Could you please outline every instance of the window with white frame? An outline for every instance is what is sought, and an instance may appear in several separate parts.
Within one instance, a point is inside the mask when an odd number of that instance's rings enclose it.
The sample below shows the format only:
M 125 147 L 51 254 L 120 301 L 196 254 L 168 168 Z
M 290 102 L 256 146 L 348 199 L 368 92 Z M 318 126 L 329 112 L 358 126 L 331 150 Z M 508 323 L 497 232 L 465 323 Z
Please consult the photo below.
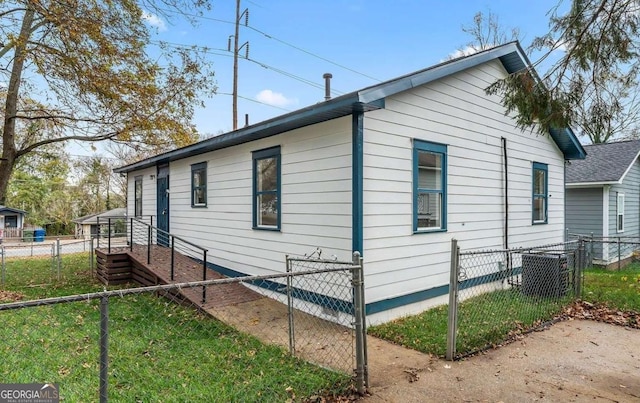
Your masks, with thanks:
M 134 216 L 138 217 L 142 215 L 142 188 L 143 190 L 142 184 L 143 176 L 136 176 L 134 179 Z
M 533 179 L 532 194 L 532 224 L 547 224 L 548 202 L 548 166 L 545 164 L 534 162 L 533 165 L 533 171 L 532 175 Z
M 414 213 L 413 228 L 414 232 L 427 232 L 437 230 L 446 230 L 446 168 L 447 146 L 440 144 L 418 140 L 414 140 Z
M 623 232 L 624 230 L 624 209 L 625 195 L 622 193 L 617 193 L 617 200 L 616 217 L 617 232 Z
M 201 163 L 191 165 L 191 181 L 192 193 L 191 203 L 192 207 L 207 207 L 207 165 L 206 161 Z

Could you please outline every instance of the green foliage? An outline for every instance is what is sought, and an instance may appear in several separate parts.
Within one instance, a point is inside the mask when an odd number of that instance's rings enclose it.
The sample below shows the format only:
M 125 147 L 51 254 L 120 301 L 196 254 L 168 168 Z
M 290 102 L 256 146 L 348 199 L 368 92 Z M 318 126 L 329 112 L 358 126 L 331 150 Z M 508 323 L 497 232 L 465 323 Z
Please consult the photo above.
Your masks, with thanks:
M 581 134 L 587 136 L 593 143 L 606 142 L 614 138 L 635 133 L 640 115 L 636 89 L 640 83 L 640 62 L 639 56 L 640 34 L 640 16 L 637 0 L 573 0 L 568 13 L 560 14 L 560 4 L 551 11 L 550 30 L 548 34 L 535 38 L 529 48 L 529 52 L 542 52 L 542 56 L 533 65 L 540 66 L 543 61 L 557 59 L 540 78 L 534 71 L 528 70 L 517 72 L 489 87 L 487 93 L 501 95 L 509 113 L 515 112 L 517 124 L 523 129 L 534 127 L 542 134 L 546 134 L 552 128 L 578 126 Z
M 3 102 L 2 149 L 0 164 L 0 204 L 5 204 L 6 187 L 15 165 L 25 156 L 52 143 L 109 141 L 127 145 L 139 151 L 150 147 L 155 150 L 189 144 L 198 139 L 192 120 L 195 107 L 202 104 L 202 99 L 216 92 L 212 70 L 200 50 L 168 47 L 151 42 L 150 28 L 145 22 L 150 15 L 165 19 L 185 17 L 209 7 L 208 0 L 138 0 L 99 1 L 81 0 L 73 2 L 10 0 L 0 2 L 0 58 L 4 67 L 0 72 L 0 80 L 7 83 L 7 90 L 0 93 L 0 98 Z

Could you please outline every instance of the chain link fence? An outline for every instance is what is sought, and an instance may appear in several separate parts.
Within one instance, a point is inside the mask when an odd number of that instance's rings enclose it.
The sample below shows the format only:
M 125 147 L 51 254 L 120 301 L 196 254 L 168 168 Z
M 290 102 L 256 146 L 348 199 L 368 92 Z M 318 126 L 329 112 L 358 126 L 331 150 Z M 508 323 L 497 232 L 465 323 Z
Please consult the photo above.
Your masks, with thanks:
M 452 248 L 451 285 L 446 357 L 450 360 L 500 344 L 525 332 L 538 328 L 554 318 L 566 305 L 580 296 L 583 270 L 587 262 L 586 245 L 582 240 L 536 247 L 503 250 L 461 251 L 453 239 Z
M 630 263 L 637 259 L 640 252 L 640 237 L 634 236 L 599 237 L 592 234 L 576 234 L 567 232 L 567 239 L 572 240 L 578 240 L 582 239 L 586 244 L 589 265 L 603 266 L 607 268 L 620 270 Z
M 33 244 L 10 244 L 0 245 L 0 285 L 10 284 L 14 285 L 37 284 L 44 284 L 61 280 L 65 269 L 65 264 L 75 268 L 76 262 L 80 261 L 87 267 L 91 267 L 90 254 L 92 247 L 92 240 L 65 240 L 57 239 L 52 241 Z
M 28 383 L 41 381 L 60 385 L 60 396 L 69 401 L 106 401 L 107 397 L 117 401 L 282 401 L 322 395 L 323 391 L 345 390 L 352 381 L 361 393 L 366 387 L 366 348 L 364 344 L 364 301 L 361 260 L 357 256 L 353 262 L 345 262 L 287 258 L 287 273 L 262 276 L 217 279 L 197 282 L 122 289 L 65 296 L 56 296 L 31 287 L 0 288 L 0 355 L 0 379 L 7 383 Z M 102 288 L 85 269 L 77 269 L 74 277 L 82 280 L 69 289 Z M 199 303 L 204 286 L 207 296 L 207 303 Z M 51 296 L 45 299 L 31 299 L 42 295 Z M 56 287 L 53 292 L 62 293 L 64 289 Z

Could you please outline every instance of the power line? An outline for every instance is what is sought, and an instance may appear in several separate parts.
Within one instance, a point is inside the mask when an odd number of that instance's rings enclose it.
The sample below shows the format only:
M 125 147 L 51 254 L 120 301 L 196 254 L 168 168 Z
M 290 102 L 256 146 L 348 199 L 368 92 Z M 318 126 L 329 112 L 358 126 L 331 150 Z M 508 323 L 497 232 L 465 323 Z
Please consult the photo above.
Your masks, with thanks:
M 259 29 L 249 25 L 244 26 L 270 39 L 272 39 L 282 44 L 304 53 L 313 57 L 317 58 L 340 68 L 373 80 L 377 82 L 381 82 L 381 80 L 336 62 L 307 50 L 269 34 Z M 235 24 L 235 22 L 206 16 L 186 13 L 182 12 L 183 15 L 194 18 L 229 24 Z
M 289 109 L 270 104 L 251 98 L 245 96 L 239 95 L 237 95 L 238 97 L 243 99 L 249 101 L 267 106 L 281 110 L 286 112 L 290 112 L 291 110 Z M 218 95 L 224 95 L 231 96 L 234 94 L 230 93 L 225 93 L 219 92 L 215 94 Z
M 319 89 L 324 89 L 323 85 L 311 80 L 307 79 L 257 60 L 249 58 L 242 58 L 256 64 L 262 67 L 306 84 Z M 233 54 L 225 53 L 218 53 L 214 51 L 227 51 L 219 48 L 210 48 L 205 46 L 182 44 L 179 43 L 162 41 L 163 42 L 151 41 L 150 43 L 159 45 L 163 44 L 172 47 L 185 49 L 198 48 L 204 53 L 228 57 L 233 57 Z M 345 93 L 332 87 L 331 92 L 338 95 Z

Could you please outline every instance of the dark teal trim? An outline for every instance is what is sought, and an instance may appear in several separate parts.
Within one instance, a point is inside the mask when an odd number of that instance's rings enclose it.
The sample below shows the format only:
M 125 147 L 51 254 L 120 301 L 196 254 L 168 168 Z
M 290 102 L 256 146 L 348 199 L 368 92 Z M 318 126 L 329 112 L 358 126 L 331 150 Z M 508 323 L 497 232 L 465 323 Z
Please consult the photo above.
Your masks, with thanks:
M 548 185 L 549 181 L 548 174 L 548 165 L 543 163 L 533 162 L 532 171 L 532 225 L 540 225 L 548 223 Z M 540 198 L 544 198 L 544 221 L 535 221 L 534 213 L 535 209 L 535 200 Z M 536 171 L 540 171 L 544 172 L 544 193 L 540 194 L 535 194 L 535 177 Z
M 366 315 L 369 315 L 400 307 L 445 295 L 447 295 L 449 291 L 449 284 L 404 295 L 367 304 L 365 309 Z
M 440 286 L 404 295 L 367 304 L 365 310 L 367 315 L 373 314 L 434 298 L 449 294 L 449 284 Z M 521 273 L 521 268 L 514 268 L 509 271 L 502 271 L 476 277 L 463 281 L 459 285 L 459 289 L 462 290 L 485 284 L 503 280 L 511 276 L 517 275 Z
M 200 162 L 202 163 L 192 164 L 191 167 L 191 208 L 206 208 L 208 200 L 207 189 L 207 162 Z M 198 187 L 204 189 L 204 203 L 195 205 L 194 196 L 196 188 L 194 178 L 194 174 L 199 171 L 203 171 L 203 176 L 204 184 Z
M 447 170 L 448 166 L 447 159 L 447 145 L 415 139 L 413 141 L 413 233 L 445 232 L 447 229 Z M 419 171 L 418 167 L 419 161 L 419 152 L 424 151 L 439 154 L 442 159 L 441 177 L 442 191 L 438 191 L 431 189 L 425 189 L 419 188 Z M 424 228 L 418 229 L 418 199 L 420 194 L 425 194 L 427 193 L 442 194 L 441 227 L 432 229 Z
M 357 112 L 352 115 L 352 252 L 358 251 L 364 257 L 363 242 L 363 162 L 364 152 L 363 148 L 364 140 L 364 112 Z
M 252 199 L 252 228 L 257 230 L 280 231 L 281 227 L 281 150 L 280 146 L 277 146 L 252 152 Z M 257 163 L 260 160 L 270 158 L 276 158 L 276 191 L 258 191 L 257 186 Z M 268 226 L 258 226 L 258 215 L 257 196 L 262 194 L 272 194 L 276 196 L 277 219 L 276 227 Z
M 292 297 L 308 302 L 336 311 L 349 314 L 353 314 L 354 307 L 352 301 L 347 301 L 315 292 L 294 287 L 292 290 Z M 286 295 L 286 287 L 284 284 L 269 280 L 255 280 L 247 283 L 257 287 L 272 291 L 277 293 Z M 227 277 L 234 278 L 250 276 L 244 273 L 208 262 L 207 267 L 212 270 L 217 272 Z M 200 265 L 203 260 L 195 259 Z

